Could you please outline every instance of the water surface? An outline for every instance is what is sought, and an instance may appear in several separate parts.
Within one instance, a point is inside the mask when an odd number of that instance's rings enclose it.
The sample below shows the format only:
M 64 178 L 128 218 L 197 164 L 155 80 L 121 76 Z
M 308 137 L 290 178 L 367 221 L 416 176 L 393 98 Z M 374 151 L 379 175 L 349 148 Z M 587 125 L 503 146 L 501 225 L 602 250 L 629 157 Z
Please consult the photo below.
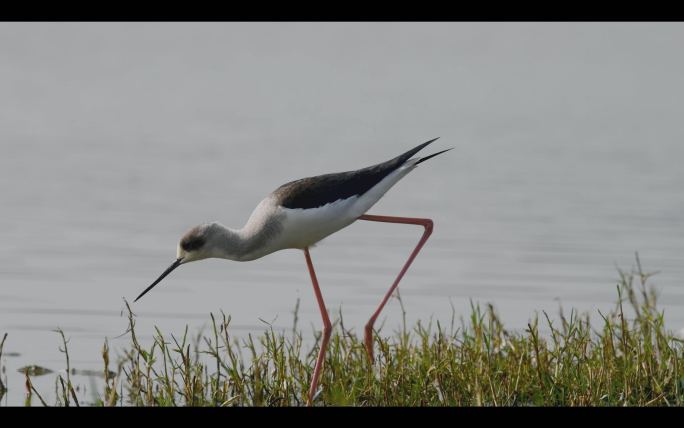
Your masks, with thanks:
M 610 309 L 616 298 L 617 267 L 631 269 L 637 250 L 646 269 L 661 271 L 654 277 L 668 324 L 675 331 L 684 327 L 684 168 L 684 57 L 680 54 L 684 33 L 682 24 L 464 23 L 208 23 L 204 24 L 78 23 L 0 23 L 0 333 L 9 333 L 3 359 L 10 389 L 2 404 L 23 404 L 23 365 L 38 364 L 57 371 L 65 367 L 57 326 L 70 338 L 71 364 L 81 370 L 101 368 L 100 349 L 106 336 L 114 349 L 127 344 L 127 338 L 114 339 L 126 329 L 123 298 L 131 301 L 174 260 L 177 240 L 191 225 L 216 220 L 234 228 L 242 225 L 261 198 L 284 182 L 310 175 L 354 169 L 386 160 L 436 136 L 441 137 L 425 154 L 452 146 L 456 149 L 427 162 L 394 187 L 369 213 L 433 218 L 436 230 L 399 287 L 410 323 L 431 318 L 447 323 L 455 313 L 468 315 L 470 302 L 492 302 L 509 328 L 522 329 L 537 310 L 555 313 L 560 305 L 594 313 Z M 301 251 L 287 250 L 247 263 L 210 260 L 182 266 L 133 306 L 142 338 L 149 341 L 155 324 L 164 332 L 197 331 L 220 309 L 231 315 L 235 335 L 264 331 L 267 324 L 289 329 L 297 299 L 301 299 L 299 324 L 309 332 L 321 323 Z M 342 310 L 346 326 L 359 333 L 422 232 L 411 226 L 358 222 L 321 242 L 311 252 L 330 311 Z M 386 332 L 401 326 L 401 310 L 394 299 L 383 312 Z M 50 398 L 54 376 L 33 379 L 40 391 Z M 78 381 L 91 389 L 87 377 Z

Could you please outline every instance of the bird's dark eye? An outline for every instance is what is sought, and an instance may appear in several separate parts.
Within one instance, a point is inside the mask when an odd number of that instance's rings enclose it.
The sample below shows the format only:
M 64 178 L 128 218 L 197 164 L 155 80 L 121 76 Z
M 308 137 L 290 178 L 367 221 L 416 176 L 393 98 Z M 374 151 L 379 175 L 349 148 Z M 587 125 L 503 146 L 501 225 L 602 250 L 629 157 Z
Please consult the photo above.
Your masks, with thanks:
M 194 251 L 200 248 L 204 245 L 205 241 L 205 237 L 198 235 L 187 235 L 182 238 L 180 244 L 182 249 L 187 252 Z

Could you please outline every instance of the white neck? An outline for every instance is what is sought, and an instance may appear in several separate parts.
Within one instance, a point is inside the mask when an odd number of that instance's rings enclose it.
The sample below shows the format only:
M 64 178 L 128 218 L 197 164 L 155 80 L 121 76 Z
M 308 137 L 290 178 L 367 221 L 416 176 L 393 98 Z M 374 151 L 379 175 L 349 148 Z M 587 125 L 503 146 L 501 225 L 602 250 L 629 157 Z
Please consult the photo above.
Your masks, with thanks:
M 264 221 L 255 221 L 254 217 L 250 217 L 247 223 L 241 229 L 234 229 L 219 225 L 218 233 L 213 241 L 212 250 L 212 256 L 237 261 L 247 261 L 256 259 L 264 256 L 274 251 L 269 244 L 271 243 L 274 236 L 278 234 L 281 229 L 281 223 L 273 218 L 269 218 Z

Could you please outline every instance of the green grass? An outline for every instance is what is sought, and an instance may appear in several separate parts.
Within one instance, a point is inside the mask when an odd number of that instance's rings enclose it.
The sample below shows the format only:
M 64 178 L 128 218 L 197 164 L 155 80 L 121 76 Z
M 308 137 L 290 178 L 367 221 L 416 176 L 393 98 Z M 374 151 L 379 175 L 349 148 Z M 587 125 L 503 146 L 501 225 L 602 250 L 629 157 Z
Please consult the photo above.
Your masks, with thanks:
M 491 306 L 472 305 L 470 316 L 446 327 L 437 322 L 406 327 L 390 336 L 376 335 L 375 362 L 370 365 L 361 339 L 344 329 L 341 319 L 335 324 L 315 405 L 399 406 L 681 406 L 684 402 L 684 343 L 665 328 L 662 312 L 657 309 L 655 291 L 647 284 L 650 274 L 643 273 L 637 258 L 637 269 L 620 274 L 615 308 L 608 313 L 600 313 L 601 322 L 591 326 L 589 314 L 579 315 L 573 310 L 568 317 L 561 311 L 555 321 L 545 313 L 531 321 L 524 332 L 510 332 L 505 329 Z M 304 406 L 318 347 L 318 339 L 312 348 L 304 347 L 301 332 L 294 326 L 292 332 L 269 331 L 257 338 L 237 339 L 231 336 L 230 316 L 211 317 L 211 332 L 190 338 L 187 330 L 180 336 L 155 331 L 153 344 L 143 347 L 136 337 L 135 317 L 128 307 L 130 344 L 112 367 L 107 341 L 102 349 L 104 386 L 95 392 L 91 404 L 103 406 Z M 65 380 L 59 374 L 56 386 L 56 405 L 79 405 L 68 372 Z M 46 404 L 27 375 L 27 405 L 34 395 Z

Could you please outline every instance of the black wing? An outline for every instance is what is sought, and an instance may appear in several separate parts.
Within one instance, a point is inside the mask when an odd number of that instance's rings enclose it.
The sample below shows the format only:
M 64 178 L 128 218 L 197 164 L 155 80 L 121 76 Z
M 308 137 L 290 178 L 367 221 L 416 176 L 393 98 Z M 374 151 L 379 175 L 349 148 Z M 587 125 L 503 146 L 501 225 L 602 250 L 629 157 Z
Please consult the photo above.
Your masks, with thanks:
M 379 164 L 353 171 L 334 173 L 300 179 L 285 184 L 276 189 L 273 193 L 278 199 L 279 204 L 286 208 L 299 209 L 316 208 L 341 199 L 346 199 L 355 195 L 362 195 L 378 183 L 389 174 L 401 166 L 416 153 L 437 139 L 436 138 L 418 146 L 395 158 Z

